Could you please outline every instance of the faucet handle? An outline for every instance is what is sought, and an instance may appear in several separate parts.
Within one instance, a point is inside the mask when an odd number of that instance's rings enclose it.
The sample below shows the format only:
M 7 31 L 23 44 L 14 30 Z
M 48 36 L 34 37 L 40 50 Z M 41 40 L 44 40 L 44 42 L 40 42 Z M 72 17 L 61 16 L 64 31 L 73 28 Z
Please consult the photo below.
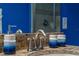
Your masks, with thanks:
M 27 38 L 28 44 L 27 52 L 28 51 L 32 51 L 31 47 L 32 43 L 31 45 L 32 41 L 31 43 L 32 39 L 31 38 Z

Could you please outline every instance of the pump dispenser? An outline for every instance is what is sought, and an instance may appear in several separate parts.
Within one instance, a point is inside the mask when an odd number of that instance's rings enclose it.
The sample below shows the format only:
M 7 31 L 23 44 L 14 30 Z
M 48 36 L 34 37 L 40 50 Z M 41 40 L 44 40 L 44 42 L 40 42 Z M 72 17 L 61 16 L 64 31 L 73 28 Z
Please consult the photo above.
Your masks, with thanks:
M 62 33 L 57 33 L 57 44 L 58 46 L 62 46 L 62 47 L 66 46 L 66 35 L 65 34 L 61 32 Z
M 4 54 L 14 54 L 16 51 L 16 39 L 15 41 L 16 37 L 15 34 L 5 34 L 4 37 L 4 50 L 3 48 Z
M 52 48 L 57 48 L 57 38 L 55 37 L 57 37 L 55 33 L 51 34 L 49 34 L 49 47 Z

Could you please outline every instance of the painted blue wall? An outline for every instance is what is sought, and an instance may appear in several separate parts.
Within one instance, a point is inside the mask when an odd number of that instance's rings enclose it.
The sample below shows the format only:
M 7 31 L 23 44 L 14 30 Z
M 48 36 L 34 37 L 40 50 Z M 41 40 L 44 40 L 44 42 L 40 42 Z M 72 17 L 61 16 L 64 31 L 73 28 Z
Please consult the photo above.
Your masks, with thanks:
M 62 22 L 62 17 L 67 17 L 68 19 L 68 28 L 66 29 L 62 29 L 61 27 L 61 31 L 65 33 L 67 36 L 67 44 L 74 45 L 79 45 L 79 4 L 63 4 L 65 3 L 61 4 L 61 20 Z M 61 23 L 61 25 L 62 25 L 62 24 Z
M 9 4 L 11 3 L 8 3 L 4 4 L 0 4 L 0 8 L 4 9 L 3 10 L 3 20 L 2 18 L 3 25 L 2 23 L 3 27 L 2 30 L 3 28 L 3 33 L 7 33 L 8 29 L 8 25 L 11 24 L 9 25 L 14 25 L 18 26 L 15 28 L 11 28 L 11 29 L 13 33 L 16 32 L 17 29 L 20 29 L 24 32 L 30 32 L 31 30 L 31 11 L 30 13 L 31 9 L 31 4 L 26 4 L 22 3 L 24 4 L 20 3 L 14 4 L 15 3 L 11 4 L 13 3 Z
M 3 33 L 7 33 L 8 29 L 8 25 L 11 24 L 12 25 L 16 25 L 17 27 L 16 28 L 12 28 L 12 32 L 16 32 L 17 29 L 22 29 L 23 32 L 31 32 L 31 4 L 0 4 L 0 8 L 4 9 L 3 10 L 3 21 L 2 19 L 3 24 L 3 28 L 1 29 L 3 29 Z M 79 4 L 63 4 L 65 3 L 61 4 L 61 12 L 60 10 L 61 14 L 60 12 L 61 16 L 61 23 L 62 21 L 62 17 L 67 17 L 68 19 L 68 28 L 64 30 L 64 28 L 63 30 L 61 26 L 61 31 L 65 33 L 67 36 L 67 44 L 74 45 L 79 45 Z

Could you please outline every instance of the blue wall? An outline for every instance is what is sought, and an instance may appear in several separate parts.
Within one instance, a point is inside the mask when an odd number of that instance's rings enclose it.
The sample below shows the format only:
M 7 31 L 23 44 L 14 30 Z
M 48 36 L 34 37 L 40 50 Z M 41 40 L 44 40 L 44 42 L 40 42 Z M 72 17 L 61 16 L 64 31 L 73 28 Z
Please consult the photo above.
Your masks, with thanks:
M 67 36 L 67 44 L 74 45 L 79 45 L 79 4 L 61 4 L 61 19 L 62 21 L 62 17 L 67 17 L 68 19 L 68 28 L 64 30 L 64 29 L 61 28 L 61 31 L 65 33 Z
M 22 29 L 23 32 L 31 32 L 31 4 L 0 4 L 0 8 L 4 9 L 3 10 L 3 33 L 7 33 L 8 29 L 8 25 L 10 24 L 11 25 L 16 25 L 17 27 L 16 28 L 12 28 L 12 31 L 15 32 L 16 32 L 17 29 Z M 68 19 L 68 28 L 64 30 L 64 29 L 61 28 L 61 31 L 65 33 L 67 36 L 67 44 L 74 45 L 79 45 L 79 4 L 63 4 L 65 3 L 61 4 L 61 12 L 60 10 L 61 14 L 61 23 L 62 21 L 62 17 L 67 17 Z
M 3 28 L 3 33 L 7 33 L 8 29 L 8 25 L 11 24 L 9 25 L 14 25 L 18 26 L 15 28 L 11 28 L 12 32 L 16 32 L 17 29 L 20 29 L 24 32 L 30 32 L 31 30 L 31 11 L 30 13 L 31 9 L 31 5 L 29 4 L 24 4 L 20 3 L 22 4 L 18 3 L 16 4 L 12 3 L 14 4 L 10 3 L 12 4 L 8 3 L 6 4 L 0 4 L 0 8 L 4 9 L 3 10 L 3 21 L 2 19 L 3 25 L 2 23 L 3 27 L 2 30 Z

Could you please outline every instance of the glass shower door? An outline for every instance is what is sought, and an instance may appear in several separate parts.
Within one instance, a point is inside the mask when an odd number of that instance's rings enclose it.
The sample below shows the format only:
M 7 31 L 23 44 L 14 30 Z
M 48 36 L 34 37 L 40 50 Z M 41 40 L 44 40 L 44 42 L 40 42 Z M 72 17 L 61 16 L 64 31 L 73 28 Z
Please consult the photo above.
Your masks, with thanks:
M 38 3 L 36 4 L 32 4 L 32 32 L 36 32 L 38 29 L 42 29 L 46 32 L 59 32 L 60 30 L 60 13 L 59 15 L 60 9 L 59 11 L 60 7 L 59 8 L 60 4 L 44 3 Z

